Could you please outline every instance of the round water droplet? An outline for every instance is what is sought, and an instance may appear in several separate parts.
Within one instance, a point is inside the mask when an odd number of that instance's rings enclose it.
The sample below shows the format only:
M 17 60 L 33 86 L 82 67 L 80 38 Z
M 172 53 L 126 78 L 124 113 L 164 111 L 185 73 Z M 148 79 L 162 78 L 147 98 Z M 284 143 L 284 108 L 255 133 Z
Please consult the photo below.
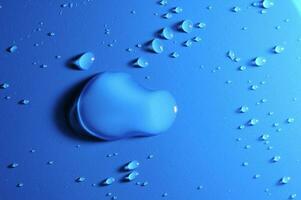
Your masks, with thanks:
M 257 66 L 262 66 L 266 64 L 267 63 L 267 59 L 263 57 L 256 57 L 254 61 L 254 64 Z
M 144 57 L 141 57 L 137 58 L 134 64 L 136 66 L 143 68 L 147 67 L 149 65 L 148 61 L 143 58 Z
M 182 21 L 182 22 L 180 26 L 180 28 L 183 32 L 190 33 L 192 31 L 193 27 L 193 22 L 190 20 L 186 20 Z
M 151 46 L 152 51 L 159 54 L 163 52 L 164 50 L 164 48 L 160 40 L 158 39 L 154 39 L 153 41 L 152 39 Z
M 79 58 L 75 60 L 74 64 L 79 68 L 77 69 L 85 70 L 89 69 L 94 62 L 95 61 L 95 57 L 93 53 L 91 52 L 87 52 L 83 54 L 79 57 Z
M 279 45 L 278 45 L 274 47 L 274 52 L 278 54 L 282 53 L 285 49 L 283 46 Z
M 174 35 L 171 29 L 169 28 L 166 28 L 162 29 L 161 33 L 161 37 L 168 40 L 172 39 L 174 36 Z

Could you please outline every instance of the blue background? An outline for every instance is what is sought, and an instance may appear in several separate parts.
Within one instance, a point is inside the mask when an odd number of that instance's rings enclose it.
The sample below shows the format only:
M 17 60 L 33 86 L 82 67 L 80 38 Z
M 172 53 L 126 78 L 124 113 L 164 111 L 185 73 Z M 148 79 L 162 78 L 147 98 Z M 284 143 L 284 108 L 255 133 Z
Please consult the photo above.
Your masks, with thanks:
M 10 88 L 0 90 L 0 199 L 111 199 L 105 194 L 111 192 L 120 199 L 246 199 L 288 199 L 291 194 L 301 195 L 300 131 L 301 67 L 301 19 L 298 0 L 292 1 L 280 0 L 263 15 L 260 8 L 251 6 L 254 1 L 246 0 L 210 0 L 206 1 L 188 0 L 170 0 L 166 6 L 160 6 L 156 0 L 109 0 L 72 1 L 73 7 L 65 1 L 11 0 L 2 0 L 0 12 L 0 83 L 10 83 Z M 169 90 L 177 100 L 179 112 L 174 125 L 166 132 L 156 137 L 136 138 L 107 142 L 79 136 L 70 129 L 65 119 L 66 109 L 85 81 L 96 73 L 105 71 L 128 72 L 138 82 L 148 88 Z M 165 51 L 161 54 L 154 54 L 134 46 L 152 40 L 161 28 L 173 27 L 183 19 L 207 23 L 206 29 L 195 29 L 188 34 L 174 30 L 175 38 L 171 41 L 163 40 Z M 140 161 L 138 181 L 150 183 L 144 187 L 135 185 L 136 181 L 128 183 L 118 182 L 125 174 L 119 171 L 120 167 L 134 159 Z M 75 55 L 91 50 L 96 56 L 96 62 L 89 71 L 78 71 L 67 64 Z M 150 64 L 146 69 L 133 68 L 129 63 L 140 56 L 146 57 Z M 265 56 L 268 62 L 262 67 L 254 67 L 250 63 L 255 56 Z M 118 180 L 112 185 L 105 187 L 91 185 L 111 176 Z M 160 17 L 176 6 L 182 7 L 184 11 L 168 19 Z M 236 128 L 254 117 L 260 121 L 257 125 L 240 130 Z M 199 35 L 203 41 L 184 48 L 182 42 Z M 225 55 L 231 49 L 241 58 L 241 62 L 233 62 Z M 272 48 L 280 43 L 286 50 L 281 54 L 274 54 Z M 257 139 L 264 133 L 270 133 L 269 145 Z M 279 185 L 277 181 L 284 176 L 291 176 L 291 181 L 285 185 Z M 245 104 L 251 109 L 248 113 L 239 114 L 236 109 Z M 19 49 L 14 53 L 9 53 L 5 50 L 15 43 Z M 271 163 L 269 159 L 278 154 L 282 159 L 277 163 Z M 30 105 L 17 104 L 21 99 L 30 99 Z M 175 59 L 168 56 L 176 50 L 181 56 Z M 13 161 L 20 165 L 14 169 L 6 168 Z M 239 6 L 242 10 L 237 13 L 231 11 L 232 6 Z M 75 182 L 76 177 L 86 177 L 83 183 Z M 248 88 L 253 84 L 260 86 L 255 92 Z M 295 118 L 295 123 L 289 124 L 285 121 L 290 117 Z M 108 158 L 107 154 L 118 152 L 118 156 Z M 236 70 L 241 65 L 248 67 L 245 71 Z M 22 188 L 15 187 L 20 182 L 25 183 Z M 56 36 L 48 37 L 48 32 L 54 32 Z M 248 162 L 249 166 L 243 167 L 241 162 Z M 47 64 L 47 68 L 41 69 L 40 64 Z M 133 48 L 134 52 L 127 52 L 126 48 Z M 54 165 L 47 165 L 47 161 L 54 161 Z M 110 29 L 110 34 L 105 34 L 105 28 Z M 273 127 L 273 123 L 280 123 L 278 128 Z M 146 159 L 151 154 L 155 155 L 153 159 Z M 262 175 L 257 179 L 252 178 L 256 174 Z M 244 149 L 245 145 L 251 145 L 251 149 Z M 266 103 L 256 104 L 266 98 Z M 36 153 L 30 153 L 30 149 L 35 149 Z M 7 95 L 12 97 L 8 100 L 4 99 Z M 167 191 L 168 197 L 161 197 Z M 275 112 L 271 117 L 267 112 Z M 61 7 L 66 2 L 68 7 Z M 228 79 L 233 83 L 227 84 Z M 203 189 L 196 189 L 201 185 Z

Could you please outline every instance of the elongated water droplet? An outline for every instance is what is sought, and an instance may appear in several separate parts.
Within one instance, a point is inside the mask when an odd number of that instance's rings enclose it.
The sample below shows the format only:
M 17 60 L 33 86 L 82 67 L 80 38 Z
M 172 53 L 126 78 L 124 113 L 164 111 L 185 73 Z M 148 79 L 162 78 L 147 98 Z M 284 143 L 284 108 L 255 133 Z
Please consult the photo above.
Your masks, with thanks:
M 130 181 L 135 180 L 133 179 L 137 179 L 135 178 L 140 174 L 136 171 L 133 171 L 125 177 L 125 180 Z
M 94 62 L 95 61 L 95 57 L 93 53 L 91 52 L 87 52 L 83 54 L 79 57 L 79 58 L 75 60 L 74 64 L 78 67 L 78 69 L 84 70 L 88 70 Z
M 139 167 L 140 163 L 136 160 L 132 160 L 134 161 L 131 161 L 123 168 L 128 171 L 133 170 Z

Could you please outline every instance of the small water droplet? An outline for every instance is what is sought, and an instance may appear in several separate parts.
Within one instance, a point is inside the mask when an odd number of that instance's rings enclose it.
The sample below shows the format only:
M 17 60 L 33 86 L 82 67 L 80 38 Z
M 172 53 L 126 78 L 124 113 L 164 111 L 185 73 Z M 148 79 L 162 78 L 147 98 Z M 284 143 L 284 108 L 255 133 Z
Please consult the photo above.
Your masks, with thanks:
M 232 12 L 235 12 L 236 13 L 241 11 L 241 8 L 237 6 L 236 6 L 232 8 Z
M 13 53 L 17 51 L 18 47 L 16 45 L 12 45 L 12 46 L 7 49 L 7 50 L 9 53 Z
M 295 119 L 291 117 L 290 117 L 287 119 L 287 123 L 294 123 L 295 121 Z
M 257 179 L 261 177 L 261 175 L 260 174 L 256 174 L 252 177 L 255 179 Z
M 168 4 L 168 1 L 166 0 L 160 0 L 159 3 L 160 5 L 164 6 Z
M 24 100 L 19 101 L 19 104 L 23 105 L 27 105 L 31 102 L 30 101 L 26 99 L 22 99 Z
M 291 194 L 289 197 L 289 199 L 295 199 L 297 196 L 297 194 Z
M 10 85 L 7 83 L 2 83 L 0 86 L 1 89 L 7 89 Z
M 278 54 L 282 53 L 285 49 L 283 46 L 279 45 L 278 45 L 274 47 L 274 51 L 277 55 Z
M 250 88 L 250 90 L 254 90 L 253 91 L 258 89 L 260 87 L 257 85 L 251 85 Z
M 267 63 L 267 59 L 263 57 L 256 57 L 254 61 L 254 64 L 259 67 L 265 65 Z
M 245 71 L 246 70 L 246 66 L 241 66 L 237 69 L 240 71 Z
M 292 177 L 287 176 L 283 176 L 285 177 L 282 177 L 279 181 L 280 184 L 285 185 L 283 184 L 288 184 L 290 182 L 291 178 Z
M 180 28 L 183 32 L 190 33 L 192 31 L 193 27 L 193 22 L 190 20 L 186 20 L 182 21 L 182 22 L 180 26 Z
M 147 67 L 149 64 L 147 60 L 142 57 L 138 57 L 140 58 L 137 58 L 134 64 L 134 66 L 139 66 L 137 67 L 143 68 Z
M 263 141 L 267 141 L 270 137 L 270 135 L 268 134 L 263 134 L 260 136 L 260 140 Z
M 180 56 L 179 53 L 175 52 L 174 52 L 170 54 L 170 57 L 174 58 L 178 58 Z
M 164 50 L 164 48 L 160 40 L 158 39 L 153 39 L 151 42 L 151 50 L 156 53 L 159 54 L 163 52 Z
M 185 41 L 183 44 L 185 47 L 191 47 L 192 45 L 192 41 L 190 40 Z
M 103 182 L 103 185 L 110 185 L 114 183 L 115 182 L 115 178 L 113 177 L 108 177 L 110 178 L 106 178 Z
M 23 183 L 19 183 L 15 186 L 18 187 L 23 187 L 25 185 Z
M 147 159 L 153 159 L 155 157 L 153 156 L 155 155 L 151 154 L 149 155 L 148 155 Z
M 74 61 L 74 65 L 78 67 L 78 69 L 84 70 L 88 70 L 94 62 L 95 61 L 95 57 L 93 53 L 91 52 L 87 52 L 83 54 L 80 57 Z
M 192 39 L 194 42 L 198 42 L 202 41 L 202 38 L 198 36 L 197 36 Z
M 245 167 L 249 165 L 249 163 L 247 162 L 243 162 L 242 165 L 243 166 Z
M 162 18 L 168 19 L 172 18 L 173 15 L 171 13 L 167 13 L 161 16 L 164 17 Z
M 125 178 L 126 181 L 131 181 L 135 179 L 136 179 L 136 177 L 140 174 L 136 171 L 132 171 L 132 172 L 128 174 Z
M 168 40 L 172 39 L 174 36 L 174 35 L 171 29 L 169 28 L 163 28 L 161 31 L 161 37 Z
M 249 111 L 249 107 L 247 106 L 241 106 L 239 110 L 241 114 L 242 113 L 245 113 Z
M 173 12 L 177 14 L 183 12 L 183 9 L 180 7 L 176 7 L 172 9 Z
M 47 35 L 51 37 L 56 35 L 55 34 L 54 32 L 53 32 L 49 32 Z
M 132 160 L 134 161 L 130 161 L 124 168 L 124 170 L 128 171 L 133 170 L 139 167 L 140 163 L 136 160 Z
M 78 179 L 77 177 L 75 181 L 79 183 L 82 182 L 83 182 L 87 179 L 84 177 L 78 177 Z
M 254 126 L 259 123 L 259 120 L 254 118 L 252 119 L 250 119 L 248 123 L 250 126 Z
M 200 29 L 204 29 L 206 27 L 206 23 L 202 22 L 200 22 L 195 25 L 195 26 Z
M 280 161 L 281 157 L 282 156 L 277 155 L 275 156 L 271 159 L 272 162 L 276 162 Z
M 166 192 L 162 194 L 162 197 L 167 197 L 168 196 L 168 192 L 167 194 Z
M 19 164 L 17 163 L 10 163 L 12 164 L 8 165 L 8 168 L 15 168 L 19 166 Z
M 266 9 L 268 9 L 274 6 L 274 4 L 273 0 L 263 0 L 262 3 L 262 7 Z

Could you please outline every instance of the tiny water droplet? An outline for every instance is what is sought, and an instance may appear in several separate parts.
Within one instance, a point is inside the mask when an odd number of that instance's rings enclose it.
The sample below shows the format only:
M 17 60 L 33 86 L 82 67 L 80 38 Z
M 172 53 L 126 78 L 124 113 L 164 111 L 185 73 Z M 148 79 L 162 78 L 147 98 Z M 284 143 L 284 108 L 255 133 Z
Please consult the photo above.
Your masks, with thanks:
M 245 167 L 249 165 L 249 163 L 247 162 L 243 162 L 242 165 L 243 166 Z
M 148 155 L 147 159 L 151 159 L 155 157 L 153 156 L 155 155 L 151 154 L 149 155 Z
M 88 70 L 94 62 L 95 61 L 95 57 L 93 53 L 91 52 L 87 52 L 83 54 L 82 54 L 79 58 L 75 60 L 74 65 L 75 65 L 79 68 L 78 69 L 84 70 Z
M 133 170 L 139 167 L 140 163 L 136 160 L 132 160 L 134 161 L 131 161 L 123 168 L 128 171 Z
M 51 36 L 55 36 L 55 33 L 53 32 L 49 32 L 47 35 L 51 37 Z
M 168 192 L 167 194 L 166 192 L 162 194 L 162 197 L 167 197 L 168 196 Z
M 192 31 L 193 27 L 193 22 L 190 20 L 186 20 L 182 21 L 182 22 L 180 26 L 180 28 L 183 32 L 190 33 Z
M 257 179 L 261 177 L 261 175 L 260 174 L 256 174 L 252 177 L 255 179 Z
M 239 71 L 245 71 L 246 70 L 246 66 L 241 66 L 237 69 L 239 69 Z
M 25 185 L 23 183 L 19 183 L 15 186 L 18 187 L 23 187 Z
M 162 53 L 164 50 L 164 48 L 160 40 L 158 39 L 153 39 L 151 43 L 151 47 L 152 51 L 158 54 Z

